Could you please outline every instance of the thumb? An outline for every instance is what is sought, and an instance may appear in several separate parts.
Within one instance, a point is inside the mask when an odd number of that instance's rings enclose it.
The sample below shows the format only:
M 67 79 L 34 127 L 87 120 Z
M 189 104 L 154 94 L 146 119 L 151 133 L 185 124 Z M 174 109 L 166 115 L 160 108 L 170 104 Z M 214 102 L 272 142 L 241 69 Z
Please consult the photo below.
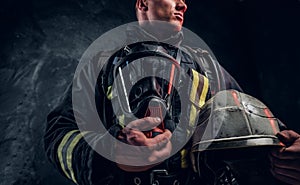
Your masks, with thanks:
M 276 137 L 277 135 L 278 139 L 286 145 L 290 145 L 291 144 L 296 140 L 300 138 L 300 135 L 297 133 L 291 130 L 285 130 L 283 131 L 282 131 L 278 133 L 277 133 Z

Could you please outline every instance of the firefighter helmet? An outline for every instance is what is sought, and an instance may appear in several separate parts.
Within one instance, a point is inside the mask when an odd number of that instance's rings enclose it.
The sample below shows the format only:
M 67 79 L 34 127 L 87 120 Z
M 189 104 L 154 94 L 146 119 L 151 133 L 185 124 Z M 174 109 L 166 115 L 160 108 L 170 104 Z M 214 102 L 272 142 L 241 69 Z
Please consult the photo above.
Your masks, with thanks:
M 200 176 L 213 184 L 223 184 L 226 180 L 230 184 L 262 184 L 264 183 L 271 184 L 275 181 L 269 172 L 267 154 L 273 148 L 282 146 L 276 135 L 280 130 L 282 124 L 271 112 L 267 106 L 255 98 L 243 93 L 233 90 L 226 90 L 218 93 L 212 98 L 202 107 L 199 117 L 198 124 L 193 137 L 192 156 L 194 164 L 194 168 Z

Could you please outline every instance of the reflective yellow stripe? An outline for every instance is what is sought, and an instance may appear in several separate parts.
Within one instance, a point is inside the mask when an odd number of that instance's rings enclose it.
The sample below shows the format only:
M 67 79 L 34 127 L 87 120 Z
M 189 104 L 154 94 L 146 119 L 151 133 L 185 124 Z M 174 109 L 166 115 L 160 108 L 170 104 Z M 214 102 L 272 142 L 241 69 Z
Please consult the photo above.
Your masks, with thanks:
M 190 111 L 190 116 L 189 125 L 193 127 L 195 124 L 196 117 L 197 113 L 197 110 L 194 104 L 191 104 Z
M 204 83 L 202 92 L 200 97 L 199 104 L 201 108 L 205 103 L 206 98 L 209 86 L 209 83 L 208 78 L 204 77 Z
M 190 95 L 190 100 L 194 101 L 195 97 L 196 97 L 197 89 L 197 88 L 199 84 L 199 78 L 198 73 L 194 70 L 192 70 L 193 76 L 193 80 L 192 87 Z M 197 111 L 195 106 L 192 103 L 190 110 L 190 116 L 189 125 L 192 126 L 194 125 Z
M 109 86 L 107 90 L 107 91 L 106 95 L 109 100 L 113 99 L 112 98 L 112 86 Z
M 118 117 L 119 123 L 122 127 L 123 129 L 125 126 L 125 116 L 123 113 L 122 115 Z
M 193 79 L 192 87 L 191 88 L 190 99 L 192 102 L 190 109 L 190 115 L 189 124 L 190 126 L 194 126 L 195 124 L 198 109 L 197 108 L 194 104 L 200 93 L 201 92 L 197 92 L 198 88 L 202 86 L 201 94 L 199 98 L 199 103 L 197 106 L 201 107 L 205 104 L 206 98 L 208 92 L 209 86 L 209 80 L 204 75 L 203 78 L 203 83 L 201 79 L 201 82 L 199 76 L 200 74 L 196 71 L 192 69 Z
M 191 132 L 191 131 L 187 129 L 187 136 L 190 136 Z
M 58 153 L 58 158 L 62 169 L 66 176 L 70 179 L 70 175 L 67 173 L 63 160 L 62 151 L 67 142 L 73 133 L 74 134 L 75 132 L 79 132 L 79 130 L 75 130 L 68 132 L 64 137 L 59 146 L 57 151 Z
M 187 159 L 188 151 L 186 149 L 182 149 L 184 150 L 181 150 L 180 154 L 181 152 L 181 168 L 188 168 L 188 164 Z
M 70 172 L 71 178 L 71 180 L 77 184 L 78 184 L 76 180 L 72 166 L 72 159 L 73 151 L 75 147 L 79 142 L 82 137 L 88 133 L 89 132 L 81 132 L 83 133 L 79 133 L 71 142 L 67 150 L 67 166 Z
M 192 89 L 190 94 L 190 98 L 193 102 L 194 101 L 196 96 L 197 90 L 199 83 L 199 78 L 198 73 L 194 70 L 192 70 L 193 76 L 193 80 Z

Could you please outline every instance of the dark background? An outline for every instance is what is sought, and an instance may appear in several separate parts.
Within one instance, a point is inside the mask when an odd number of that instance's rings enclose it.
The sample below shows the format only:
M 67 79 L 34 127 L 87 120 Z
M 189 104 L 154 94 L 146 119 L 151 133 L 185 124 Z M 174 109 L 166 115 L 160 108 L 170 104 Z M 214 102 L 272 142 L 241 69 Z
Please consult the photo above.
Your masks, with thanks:
M 71 80 L 77 64 L 85 49 L 101 34 L 119 25 L 130 22 L 135 20 L 132 4 L 125 0 L 7 0 L 0 0 L 0 80 L 1 84 L 0 93 L 0 185 L 39 185 L 72 184 L 57 173 L 45 158 L 42 141 L 46 115 L 58 102 L 59 98 Z M 219 61 L 237 80 L 246 92 L 260 99 L 271 109 L 273 113 L 291 128 L 299 132 L 300 96 L 298 95 L 300 50 L 300 1 L 293 0 L 188 0 L 189 9 L 186 15 L 185 26 L 200 36 L 210 47 Z

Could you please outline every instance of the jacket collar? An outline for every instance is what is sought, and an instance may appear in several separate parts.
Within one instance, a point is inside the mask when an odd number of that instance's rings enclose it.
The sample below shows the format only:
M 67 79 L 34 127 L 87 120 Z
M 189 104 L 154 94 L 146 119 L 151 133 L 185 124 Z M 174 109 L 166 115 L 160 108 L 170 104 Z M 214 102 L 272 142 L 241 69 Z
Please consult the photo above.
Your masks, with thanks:
M 133 43 L 147 41 L 154 41 L 166 43 L 173 45 L 178 47 L 181 43 L 184 37 L 182 31 L 178 32 L 177 32 L 169 37 L 164 39 L 159 39 L 157 38 L 153 35 L 148 32 L 140 26 L 138 25 L 129 25 L 127 28 L 126 33 L 128 41 L 128 42 Z

